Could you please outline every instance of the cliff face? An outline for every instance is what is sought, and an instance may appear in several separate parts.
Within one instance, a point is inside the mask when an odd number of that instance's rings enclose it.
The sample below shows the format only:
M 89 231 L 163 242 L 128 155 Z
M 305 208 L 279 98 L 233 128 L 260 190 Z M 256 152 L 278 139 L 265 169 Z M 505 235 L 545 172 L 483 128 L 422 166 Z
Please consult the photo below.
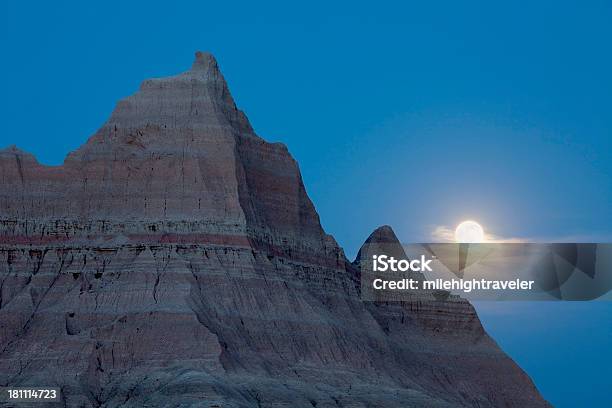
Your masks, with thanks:
M 237 109 L 213 56 L 198 52 L 191 70 L 177 76 L 145 81 L 137 93 L 119 102 L 109 121 L 59 167 L 40 165 L 33 156 L 11 147 L 0 152 L 0 386 L 59 386 L 67 406 L 166 406 L 178 404 L 204 406 L 392 406 L 546 406 L 528 377 L 486 335 L 471 304 L 461 299 L 444 302 L 421 301 L 387 304 L 360 301 L 359 268 L 347 261 L 335 241 L 322 230 L 317 214 L 304 189 L 298 167 L 283 144 L 268 143 L 255 134 L 244 114 Z M 389 227 L 374 232 L 368 243 L 397 239 Z
M 320 249 L 327 239 L 320 226 L 318 216 L 305 192 L 297 165 L 283 144 L 270 144 L 255 135 L 245 115 L 237 109 L 216 62 L 210 54 L 198 53 L 192 69 L 178 76 L 144 81 L 137 93 L 119 102 L 107 123 L 82 147 L 68 156 L 63 166 L 51 167 L 39 165 L 33 156 L 11 148 L 0 152 L 0 165 L 3 189 L 0 193 L 0 218 L 18 222 L 4 226 L 15 236 L 36 234 L 41 239 L 65 239 L 84 233 L 131 234 L 157 232 L 157 226 L 164 232 L 211 234 L 220 239 L 225 235 L 252 236 L 278 244 L 299 236 L 302 243 Z

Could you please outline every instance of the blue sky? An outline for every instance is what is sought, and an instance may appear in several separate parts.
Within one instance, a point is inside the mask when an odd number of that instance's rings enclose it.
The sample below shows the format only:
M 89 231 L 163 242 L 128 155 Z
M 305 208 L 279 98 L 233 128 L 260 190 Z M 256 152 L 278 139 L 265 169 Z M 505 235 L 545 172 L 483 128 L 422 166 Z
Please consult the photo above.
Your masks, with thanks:
M 419 5 L 381 2 L 247 4 L 219 2 L 101 2 L 97 5 L 61 2 L 41 3 L 7 1 L 0 4 L 1 74 L 4 79 L 0 113 L 0 147 L 15 143 L 48 164 L 60 164 L 67 152 L 78 147 L 106 120 L 117 100 L 135 91 L 142 79 L 173 74 L 189 68 L 196 49 L 214 52 L 239 106 L 246 112 L 258 133 L 267 140 L 285 142 L 300 164 L 306 186 L 327 231 L 333 234 L 351 257 L 375 226 L 390 223 L 404 242 L 429 240 L 436 226 L 453 226 L 466 217 L 480 221 L 488 232 L 503 237 L 548 240 L 612 241 L 612 53 L 612 5 L 608 2 L 504 2 L 423 2 Z M 559 362 L 566 361 L 567 376 L 544 389 L 546 397 L 559 406 L 576 406 L 566 391 L 575 387 L 592 390 L 581 400 L 597 405 L 610 398 L 580 362 L 569 363 L 560 356 L 576 338 L 571 328 L 587 322 L 593 325 L 593 336 L 611 341 L 609 305 L 580 313 L 566 305 L 527 308 L 537 317 L 553 316 L 563 323 L 551 329 L 561 343 L 558 354 L 538 341 L 546 332 L 529 336 L 523 322 L 525 308 L 508 308 L 504 314 L 481 311 L 494 336 L 532 374 L 539 385 L 559 374 Z M 612 379 L 610 351 L 602 341 L 584 348 L 594 372 Z
M 612 337 L 612 308 L 609 300 L 598 302 L 474 302 L 485 328 L 497 342 L 533 379 L 544 397 L 556 407 L 607 407 L 611 405 L 612 374 L 610 348 Z

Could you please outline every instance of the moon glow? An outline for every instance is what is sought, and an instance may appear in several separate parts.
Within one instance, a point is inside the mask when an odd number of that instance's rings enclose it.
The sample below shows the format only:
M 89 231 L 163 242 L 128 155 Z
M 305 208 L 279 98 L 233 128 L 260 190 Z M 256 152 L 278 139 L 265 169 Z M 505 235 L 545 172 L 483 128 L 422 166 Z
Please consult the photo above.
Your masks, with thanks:
M 460 243 L 480 243 L 485 241 L 485 236 L 484 231 L 481 225 L 476 222 L 471 220 L 467 220 L 460 223 L 457 227 L 455 231 L 455 240 Z

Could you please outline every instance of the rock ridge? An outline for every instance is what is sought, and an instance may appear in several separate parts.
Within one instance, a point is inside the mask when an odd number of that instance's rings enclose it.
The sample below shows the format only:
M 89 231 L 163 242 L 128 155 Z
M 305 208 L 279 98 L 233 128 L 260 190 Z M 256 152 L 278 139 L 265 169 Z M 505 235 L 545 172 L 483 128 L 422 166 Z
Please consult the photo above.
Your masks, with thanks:
M 175 76 L 144 81 L 137 93 L 120 101 L 107 122 L 81 147 L 69 155 L 62 166 L 42 166 L 34 157 L 11 146 L 0 153 L 0 386 L 60 386 L 65 406 L 105 407 L 128 406 L 319 407 L 415 406 L 430 407 L 548 407 L 527 375 L 490 340 L 470 303 L 459 298 L 437 303 L 428 299 L 394 303 L 360 301 L 359 263 L 350 263 L 335 240 L 324 231 L 305 187 L 297 164 L 283 144 L 268 142 L 256 135 L 243 112 L 238 109 L 213 55 L 197 52 L 191 69 Z M 378 228 L 364 244 L 400 244 L 391 227 Z

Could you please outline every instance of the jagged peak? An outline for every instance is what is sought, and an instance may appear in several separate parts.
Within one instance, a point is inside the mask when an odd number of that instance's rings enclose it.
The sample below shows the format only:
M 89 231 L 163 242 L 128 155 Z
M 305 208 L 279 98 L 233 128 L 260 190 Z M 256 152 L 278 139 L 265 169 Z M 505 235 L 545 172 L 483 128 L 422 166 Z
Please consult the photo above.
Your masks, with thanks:
M 175 77 L 158 78 L 157 80 L 166 81 L 175 78 L 179 78 L 199 81 L 209 83 L 214 83 L 217 88 L 227 90 L 227 84 L 216 59 L 210 52 L 196 51 L 195 54 L 195 58 L 190 69 Z
M 208 52 L 196 51 L 195 54 L 195 59 L 192 65 L 191 71 L 198 72 L 207 72 L 214 71 L 219 72 L 218 64 L 216 58 L 212 54 Z
M 192 65 L 190 69 L 177 75 L 145 79 L 141 84 L 141 90 L 153 87 L 158 87 L 161 82 L 167 86 L 172 87 L 172 83 L 178 83 L 185 80 L 191 81 L 195 79 L 205 83 L 217 83 L 216 86 L 220 88 L 227 88 L 227 84 L 216 59 L 210 52 L 196 51 Z
M 219 106 L 224 117 L 222 125 L 232 124 L 240 128 L 242 132 L 253 133 L 247 118 L 238 110 L 225 79 L 214 56 L 207 52 L 197 51 L 190 69 L 176 75 L 147 79 L 143 81 L 137 92 L 119 101 L 108 123 L 114 127 L 117 123 L 134 127 L 152 124 L 167 127 L 169 123 L 176 124 L 198 124 L 210 127 L 219 124 Z

